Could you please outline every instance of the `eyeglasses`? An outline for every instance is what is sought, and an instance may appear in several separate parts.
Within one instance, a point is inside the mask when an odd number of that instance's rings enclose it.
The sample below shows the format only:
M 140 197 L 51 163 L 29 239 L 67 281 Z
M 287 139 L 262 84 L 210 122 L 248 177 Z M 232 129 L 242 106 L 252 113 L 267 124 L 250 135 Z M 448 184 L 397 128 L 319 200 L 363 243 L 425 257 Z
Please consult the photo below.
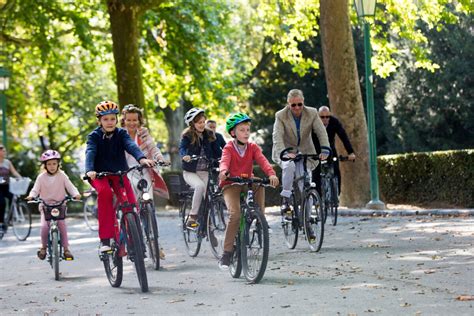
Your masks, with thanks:
M 303 105 L 303 103 L 293 103 L 289 105 L 292 107 L 297 107 L 295 106 L 302 107 Z
M 331 117 L 329 116 L 320 116 L 321 119 L 328 119 Z

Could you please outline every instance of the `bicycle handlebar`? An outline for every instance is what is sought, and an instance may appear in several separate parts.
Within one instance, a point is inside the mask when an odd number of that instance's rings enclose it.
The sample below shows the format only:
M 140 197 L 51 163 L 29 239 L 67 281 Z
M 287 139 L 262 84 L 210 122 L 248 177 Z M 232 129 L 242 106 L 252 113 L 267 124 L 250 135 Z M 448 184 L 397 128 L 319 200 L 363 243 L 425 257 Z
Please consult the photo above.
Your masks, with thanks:
M 283 161 L 297 161 L 303 158 L 311 158 L 320 160 L 319 159 L 319 154 L 308 154 L 296 153 L 296 156 L 293 158 L 288 157 L 285 155 L 294 149 L 291 147 L 289 147 L 285 149 L 280 153 L 280 159 Z
M 74 201 L 78 202 L 82 200 L 77 200 L 70 196 L 66 196 L 62 201 L 55 204 L 49 204 L 45 202 L 42 198 L 38 197 L 37 197 L 32 200 L 27 200 L 27 203 L 30 204 L 36 204 L 41 203 L 48 207 L 56 207 L 61 206 L 65 203 L 70 201 Z
M 228 177 L 224 180 L 234 182 L 234 183 L 249 184 L 258 183 L 264 186 L 270 185 L 270 180 L 267 178 L 262 178 L 264 179 L 258 178 L 252 178 L 234 177 Z
M 148 166 L 142 165 L 135 165 L 124 171 L 110 172 L 100 172 L 96 174 L 96 178 L 101 179 L 99 178 L 103 178 L 107 176 L 122 176 L 134 170 L 136 170 L 140 171 L 146 168 L 153 168 Z M 171 164 L 167 162 L 154 160 L 155 163 L 159 166 L 168 166 Z M 90 176 L 85 175 L 81 178 L 84 180 L 91 180 Z

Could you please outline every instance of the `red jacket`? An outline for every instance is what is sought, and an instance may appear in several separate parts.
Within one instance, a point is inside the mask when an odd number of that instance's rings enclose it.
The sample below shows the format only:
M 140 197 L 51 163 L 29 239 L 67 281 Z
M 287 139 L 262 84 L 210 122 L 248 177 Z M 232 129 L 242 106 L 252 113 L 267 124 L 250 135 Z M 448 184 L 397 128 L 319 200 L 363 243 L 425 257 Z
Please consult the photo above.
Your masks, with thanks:
M 257 144 L 249 142 L 247 144 L 247 148 L 243 157 L 240 156 L 234 146 L 234 142 L 230 140 L 223 149 L 220 165 L 220 172 L 224 171 L 228 171 L 230 177 L 239 177 L 244 174 L 251 177 L 253 176 L 253 165 L 255 161 L 260 166 L 262 170 L 268 177 L 276 174 L 266 157 L 263 154 L 261 149 Z M 218 184 L 221 187 L 231 183 L 230 181 L 222 181 Z

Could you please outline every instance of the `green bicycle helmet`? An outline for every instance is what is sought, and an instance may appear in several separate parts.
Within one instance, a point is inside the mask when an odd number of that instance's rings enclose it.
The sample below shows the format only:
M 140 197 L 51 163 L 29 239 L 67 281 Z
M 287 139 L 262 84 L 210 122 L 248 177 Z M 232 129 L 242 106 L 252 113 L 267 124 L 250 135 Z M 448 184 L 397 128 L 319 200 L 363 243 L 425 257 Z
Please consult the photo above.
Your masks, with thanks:
M 251 121 L 250 117 L 246 114 L 242 113 L 238 112 L 240 113 L 236 113 L 232 114 L 227 118 L 226 123 L 226 130 L 230 135 L 230 133 L 236 125 L 237 125 L 243 122 L 249 122 Z

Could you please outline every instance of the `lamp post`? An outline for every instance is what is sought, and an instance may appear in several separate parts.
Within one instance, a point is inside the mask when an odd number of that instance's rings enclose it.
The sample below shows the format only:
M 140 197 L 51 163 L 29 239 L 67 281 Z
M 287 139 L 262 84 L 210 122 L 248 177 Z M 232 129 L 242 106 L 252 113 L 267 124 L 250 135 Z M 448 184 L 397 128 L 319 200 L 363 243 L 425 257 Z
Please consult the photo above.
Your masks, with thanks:
M 371 200 L 367 203 L 366 207 L 372 209 L 385 209 L 385 204 L 379 200 L 379 191 L 377 167 L 376 139 L 375 132 L 375 119 L 374 110 L 373 87 L 373 81 L 371 64 L 370 26 L 367 17 L 375 17 L 376 0 L 354 0 L 354 4 L 357 12 L 358 18 L 362 21 L 364 30 L 365 71 L 366 96 L 367 112 L 368 138 L 369 150 L 370 182 Z
M 3 138 L 2 139 L 4 147 L 7 148 L 7 143 L 6 122 L 6 105 L 7 100 L 5 94 L 4 96 L 4 91 L 8 89 L 9 87 L 9 83 L 10 73 L 6 68 L 2 67 L 0 67 L 0 101 L 2 112 L 2 134 Z

